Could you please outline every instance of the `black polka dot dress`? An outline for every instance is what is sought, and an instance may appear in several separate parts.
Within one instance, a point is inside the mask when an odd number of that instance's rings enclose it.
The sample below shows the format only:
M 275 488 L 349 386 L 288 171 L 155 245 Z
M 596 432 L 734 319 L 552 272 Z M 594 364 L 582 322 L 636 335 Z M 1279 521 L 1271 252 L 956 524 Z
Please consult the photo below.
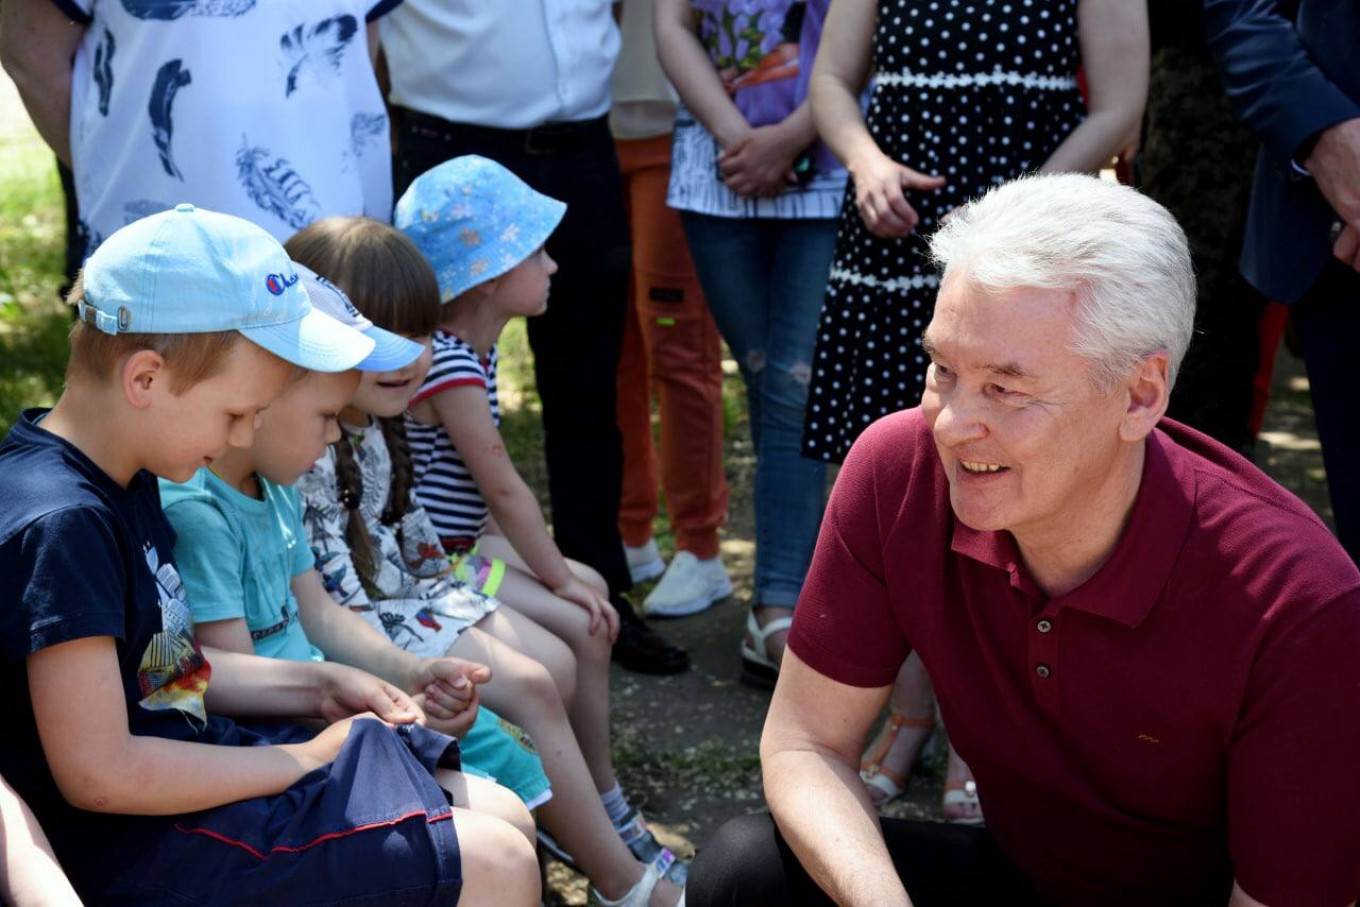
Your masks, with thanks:
M 836 251 L 819 329 L 803 438 L 803 455 L 839 463 L 864 428 L 885 414 L 919 405 L 928 362 L 918 343 L 932 313 L 939 280 L 928 260 L 925 239 L 946 212 L 998 184 L 1039 167 L 1085 115 L 1075 77 L 1079 64 L 1075 0 L 880 0 L 874 46 L 876 73 L 867 119 L 869 131 L 885 154 L 921 173 L 945 175 L 947 186 L 929 193 L 911 192 L 907 198 L 922 218 L 916 232 L 902 239 L 880 239 L 866 231 L 855 204 L 852 184 L 842 207 Z

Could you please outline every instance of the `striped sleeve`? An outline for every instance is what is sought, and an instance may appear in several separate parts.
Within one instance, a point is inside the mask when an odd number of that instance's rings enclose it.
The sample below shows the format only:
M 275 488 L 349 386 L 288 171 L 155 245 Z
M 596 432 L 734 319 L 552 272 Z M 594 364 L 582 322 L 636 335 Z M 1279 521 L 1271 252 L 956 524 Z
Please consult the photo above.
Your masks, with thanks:
M 489 381 L 487 371 L 474 349 L 453 335 L 441 331 L 436 333 L 432 343 L 432 364 L 423 384 L 410 401 L 414 404 L 450 388 L 469 385 L 487 388 Z

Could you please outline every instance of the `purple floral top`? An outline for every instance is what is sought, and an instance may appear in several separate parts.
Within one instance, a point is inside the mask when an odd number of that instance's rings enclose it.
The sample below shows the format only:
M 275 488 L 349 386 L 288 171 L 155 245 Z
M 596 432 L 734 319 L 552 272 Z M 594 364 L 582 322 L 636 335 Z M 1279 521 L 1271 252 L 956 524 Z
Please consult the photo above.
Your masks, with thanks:
M 787 118 L 807 96 L 808 82 L 830 0 L 692 0 L 699 36 L 733 101 L 752 126 L 773 125 Z M 820 141 L 812 146 L 815 177 L 806 187 L 789 189 L 774 199 L 747 199 L 730 192 L 716 177 L 714 140 L 682 105 L 677 115 L 671 188 L 668 200 L 673 207 L 717 215 L 755 217 L 836 217 L 845 187 L 845 175 L 837 160 Z

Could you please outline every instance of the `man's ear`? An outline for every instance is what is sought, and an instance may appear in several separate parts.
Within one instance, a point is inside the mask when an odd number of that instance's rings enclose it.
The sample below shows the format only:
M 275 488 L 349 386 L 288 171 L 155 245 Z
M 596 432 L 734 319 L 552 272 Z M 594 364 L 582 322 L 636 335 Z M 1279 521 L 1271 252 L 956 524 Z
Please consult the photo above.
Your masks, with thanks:
M 121 388 L 127 402 L 135 408 L 144 409 L 150 405 L 155 392 L 169 387 L 169 378 L 168 367 L 162 355 L 154 350 L 144 349 L 131 354 L 123 363 L 119 372 Z
M 1170 383 L 1169 378 L 1170 366 L 1168 353 L 1163 350 L 1151 354 L 1140 361 L 1131 374 L 1126 385 L 1126 398 L 1127 404 L 1120 426 L 1121 440 L 1132 442 L 1142 441 L 1153 430 L 1166 411 L 1169 403 Z

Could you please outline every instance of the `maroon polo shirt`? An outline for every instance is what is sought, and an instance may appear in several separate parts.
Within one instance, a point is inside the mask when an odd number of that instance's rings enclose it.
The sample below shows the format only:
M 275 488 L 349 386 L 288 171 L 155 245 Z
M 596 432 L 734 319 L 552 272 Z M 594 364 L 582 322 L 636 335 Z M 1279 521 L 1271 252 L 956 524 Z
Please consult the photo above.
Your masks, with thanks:
M 889 686 L 909 651 L 917 650 L 932 678 L 950 737 L 975 774 L 989 831 L 1014 864 L 1047 896 L 1064 905 L 1226 905 L 1234 875 L 1248 894 L 1272 907 L 1341 905 L 1360 897 L 1360 574 L 1318 518 L 1251 464 L 1206 437 L 1168 420 L 1149 438 L 1142 482 L 1128 526 L 1109 560 L 1083 585 L 1062 597 L 1047 599 L 1027 573 L 1009 532 L 976 532 L 953 518 L 946 475 L 919 409 L 879 420 L 857 442 L 838 477 L 788 643 L 806 664 L 838 682 L 861 687 Z

